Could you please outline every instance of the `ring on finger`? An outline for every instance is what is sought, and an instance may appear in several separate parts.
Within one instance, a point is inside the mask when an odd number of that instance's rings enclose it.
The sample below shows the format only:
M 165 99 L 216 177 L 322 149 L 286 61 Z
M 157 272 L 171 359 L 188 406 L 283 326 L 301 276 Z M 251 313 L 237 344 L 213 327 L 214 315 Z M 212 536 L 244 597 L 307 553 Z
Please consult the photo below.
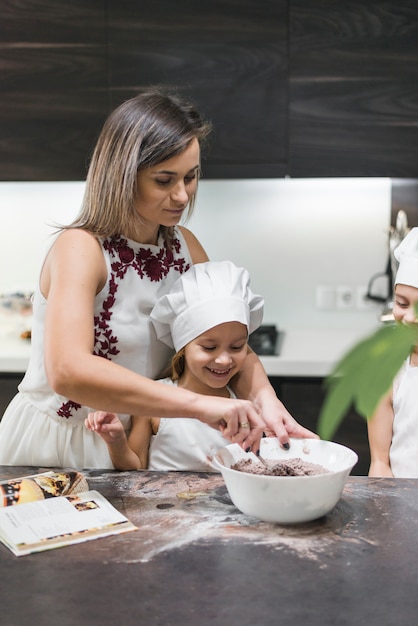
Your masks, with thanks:
M 240 422 L 239 425 L 242 428 L 248 428 L 249 426 L 249 422 Z

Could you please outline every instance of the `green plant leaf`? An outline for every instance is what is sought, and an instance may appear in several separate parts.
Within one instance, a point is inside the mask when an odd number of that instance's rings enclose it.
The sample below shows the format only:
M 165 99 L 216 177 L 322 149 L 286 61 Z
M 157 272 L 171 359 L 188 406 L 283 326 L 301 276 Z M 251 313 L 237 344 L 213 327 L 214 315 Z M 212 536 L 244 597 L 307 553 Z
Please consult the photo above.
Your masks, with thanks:
M 318 433 L 322 439 L 331 439 L 349 409 L 353 404 L 358 413 L 367 418 L 373 414 L 380 400 L 390 388 L 394 378 L 416 343 L 418 343 L 418 329 L 410 325 L 398 324 L 384 326 L 357 344 L 342 358 L 326 381 L 327 393 L 320 413 L 318 425 Z

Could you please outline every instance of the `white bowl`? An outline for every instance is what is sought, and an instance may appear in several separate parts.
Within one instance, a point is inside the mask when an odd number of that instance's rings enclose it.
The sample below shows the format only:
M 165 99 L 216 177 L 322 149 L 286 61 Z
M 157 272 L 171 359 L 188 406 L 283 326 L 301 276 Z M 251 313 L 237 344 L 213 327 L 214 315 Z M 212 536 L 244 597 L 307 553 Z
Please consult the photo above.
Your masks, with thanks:
M 214 464 L 221 472 L 231 499 L 235 506 L 243 513 L 257 518 L 263 521 L 284 524 L 307 522 L 323 516 L 332 510 L 340 498 L 346 481 L 352 469 L 358 460 L 357 454 L 352 450 L 342 445 L 332 442 L 314 439 L 290 439 L 290 450 L 284 450 L 280 445 L 277 438 L 262 438 L 260 449 L 260 456 L 265 459 L 285 460 L 296 458 L 323 466 L 329 473 L 307 476 L 273 476 L 254 474 L 231 469 L 232 465 L 242 458 L 254 458 L 253 453 L 247 453 L 237 444 L 231 444 L 219 450 L 214 458 Z

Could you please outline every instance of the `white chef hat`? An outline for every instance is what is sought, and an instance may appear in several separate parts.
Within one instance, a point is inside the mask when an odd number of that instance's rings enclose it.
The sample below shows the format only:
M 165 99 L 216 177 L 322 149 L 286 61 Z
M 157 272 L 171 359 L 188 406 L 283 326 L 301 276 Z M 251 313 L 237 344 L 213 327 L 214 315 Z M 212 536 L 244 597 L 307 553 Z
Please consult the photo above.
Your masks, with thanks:
M 395 279 L 395 285 L 399 283 L 411 286 L 418 288 L 418 227 L 416 227 L 411 229 L 399 245 L 394 251 L 395 258 L 398 260 L 399 264 Z
M 250 276 L 246 269 L 237 267 L 229 260 L 219 262 L 207 262 L 194 265 L 175 282 L 170 292 L 159 299 L 152 310 L 150 316 L 158 337 L 163 342 L 178 351 L 201 334 L 221 323 L 236 321 L 246 325 L 250 334 L 262 323 L 264 301 L 261 296 L 253 294 L 250 288 Z

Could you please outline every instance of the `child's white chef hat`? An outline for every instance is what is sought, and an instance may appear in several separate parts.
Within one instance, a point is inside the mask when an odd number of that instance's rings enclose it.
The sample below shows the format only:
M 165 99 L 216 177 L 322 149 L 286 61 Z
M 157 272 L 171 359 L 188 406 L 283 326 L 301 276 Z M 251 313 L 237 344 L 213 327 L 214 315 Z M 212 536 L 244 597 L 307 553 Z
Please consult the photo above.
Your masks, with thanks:
M 395 285 L 399 283 L 411 286 L 418 288 L 418 227 L 414 227 L 409 232 L 394 251 L 395 258 L 398 260 L 399 264 L 395 279 Z
M 237 267 L 230 261 L 196 263 L 176 281 L 169 293 L 161 297 L 156 303 L 150 315 L 158 337 L 163 342 L 178 351 L 201 334 L 221 323 L 236 321 L 246 325 L 250 334 L 262 323 L 264 301 L 261 296 L 253 294 L 250 288 L 250 276 L 246 269 Z

